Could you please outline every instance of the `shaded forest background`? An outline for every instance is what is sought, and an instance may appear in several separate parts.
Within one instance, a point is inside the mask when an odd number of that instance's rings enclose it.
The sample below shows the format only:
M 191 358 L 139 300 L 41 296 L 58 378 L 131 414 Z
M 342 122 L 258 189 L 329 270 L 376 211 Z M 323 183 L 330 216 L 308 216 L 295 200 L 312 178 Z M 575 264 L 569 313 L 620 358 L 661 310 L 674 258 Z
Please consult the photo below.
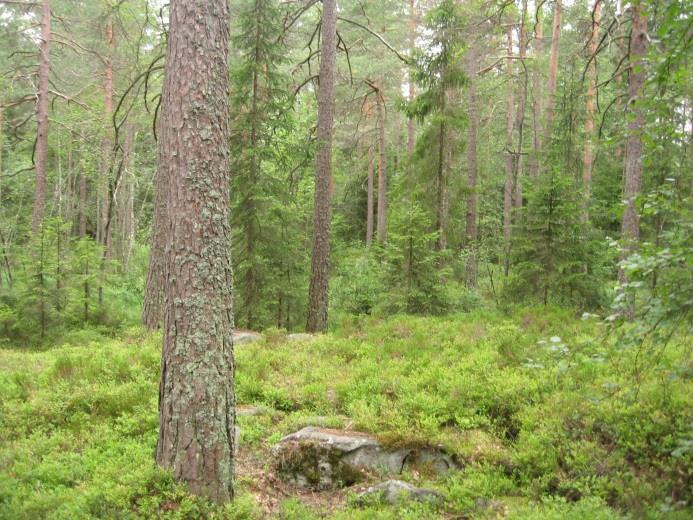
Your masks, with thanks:
M 368 2 L 345 0 L 339 3 L 333 172 L 329 187 L 332 209 L 329 323 L 332 328 L 359 315 L 442 314 L 493 306 L 536 304 L 564 306 L 618 320 L 638 315 L 644 326 L 680 325 L 690 314 L 691 150 L 690 5 L 682 1 L 612 2 Z M 53 0 L 36 3 L 0 2 L 0 114 L 2 143 L 0 169 L 0 331 L 5 338 L 39 341 L 86 325 L 115 329 L 140 319 L 155 202 L 156 141 L 168 8 L 158 2 Z M 312 243 L 320 21 L 320 2 L 232 1 L 231 84 L 231 179 L 235 324 L 240 328 L 301 330 L 306 326 Z

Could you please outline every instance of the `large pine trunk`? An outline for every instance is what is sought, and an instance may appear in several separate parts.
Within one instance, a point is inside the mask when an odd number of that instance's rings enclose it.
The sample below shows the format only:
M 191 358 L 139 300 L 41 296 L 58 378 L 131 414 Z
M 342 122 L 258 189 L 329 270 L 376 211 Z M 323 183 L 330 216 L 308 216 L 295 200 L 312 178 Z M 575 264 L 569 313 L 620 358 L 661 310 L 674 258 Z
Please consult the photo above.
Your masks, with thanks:
M 233 498 L 235 398 L 232 335 L 232 280 L 229 237 L 229 107 L 228 62 L 229 14 L 227 0 L 171 0 L 163 105 L 165 119 L 159 136 L 159 163 L 166 166 L 168 183 L 157 186 L 168 200 L 170 211 L 156 225 L 168 227 L 165 263 L 165 317 L 159 400 L 159 435 L 156 452 L 157 463 L 172 472 L 175 479 L 186 484 L 191 492 L 221 503 Z
M 319 78 L 317 141 L 315 185 L 314 224 L 308 315 L 306 328 L 310 332 L 325 331 L 327 327 L 330 242 L 331 214 L 330 192 L 332 171 L 332 149 L 336 55 L 336 0 L 324 0 L 321 30 L 322 39 Z
M 624 189 L 625 208 L 622 219 L 622 238 L 624 243 L 623 258 L 627 257 L 635 250 L 639 236 L 639 223 L 640 219 L 636 204 L 636 200 L 640 193 L 643 170 L 643 145 L 644 115 L 642 107 L 642 92 L 645 79 L 645 73 L 643 59 L 647 50 L 647 20 L 642 3 L 638 0 L 631 5 L 633 22 L 629 48 L 630 63 L 628 81 L 629 115 L 627 127 L 626 155 Z M 628 280 L 622 267 L 619 271 L 619 282 L 624 283 Z
M 51 36 L 51 10 L 49 0 L 42 0 L 41 39 L 39 47 L 39 71 L 36 112 L 37 126 L 37 135 L 35 149 L 35 169 L 36 177 L 34 202 L 32 220 L 32 233 L 39 234 L 44 218 L 46 186 L 46 174 L 48 154 L 48 129 L 49 125 L 48 116 L 49 76 L 50 70 L 49 51 Z

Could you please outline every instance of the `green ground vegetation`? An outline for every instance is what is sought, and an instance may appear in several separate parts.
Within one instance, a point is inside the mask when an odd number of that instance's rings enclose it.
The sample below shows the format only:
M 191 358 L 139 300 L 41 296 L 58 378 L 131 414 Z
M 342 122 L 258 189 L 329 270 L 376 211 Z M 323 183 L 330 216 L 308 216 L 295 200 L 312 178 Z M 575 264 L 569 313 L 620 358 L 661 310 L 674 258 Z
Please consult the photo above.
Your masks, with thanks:
M 657 352 L 657 364 L 643 363 L 643 348 L 623 346 L 602 321 L 558 309 L 525 308 L 507 312 L 487 311 L 443 317 L 356 318 L 342 322 L 339 331 L 304 342 L 287 342 L 284 330 L 267 330 L 263 341 L 236 346 L 238 403 L 265 407 L 268 414 L 239 418 L 242 449 L 254 454 L 261 474 L 273 471 L 269 448 L 286 434 L 309 424 L 371 432 L 386 444 L 421 444 L 441 447 L 461 462 L 463 470 L 439 477 L 411 472 L 400 478 L 439 491 L 447 498 L 442 506 L 408 503 L 395 506 L 359 506 L 348 489 L 344 506 L 336 510 L 328 503 L 286 498 L 274 513 L 284 519 L 446 518 L 601 519 L 630 518 L 690 518 L 693 444 L 690 371 L 691 359 L 686 338 L 678 334 Z M 265 518 L 257 474 L 237 469 L 238 497 L 223 509 L 192 496 L 155 465 L 160 338 L 132 327 L 109 339 L 90 329 L 66 335 L 63 344 L 44 349 L 7 345 L 0 350 L 0 519 L 162 518 Z

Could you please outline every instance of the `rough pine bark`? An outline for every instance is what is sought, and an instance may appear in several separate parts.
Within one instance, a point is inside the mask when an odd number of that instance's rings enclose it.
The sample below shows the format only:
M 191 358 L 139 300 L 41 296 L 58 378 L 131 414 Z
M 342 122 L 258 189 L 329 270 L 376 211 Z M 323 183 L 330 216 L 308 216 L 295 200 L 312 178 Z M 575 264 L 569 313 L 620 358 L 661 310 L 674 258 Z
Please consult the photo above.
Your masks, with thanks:
M 377 238 L 380 243 L 385 243 L 387 239 L 387 165 L 385 131 L 385 126 L 386 120 L 385 115 L 384 98 L 380 89 L 377 93 L 378 123 L 378 136 L 379 158 L 378 183 L 377 220 Z
M 164 106 L 165 119 L 159 139 L 159 161 L 167 164 L 169 183 L 163 187 L 170 206 L 167 220 L 157 223 L 168 227 L 165 269 L 165 314 L 159 402 L 159 435 L 156 452 L 157 464 L 172 471 L 175 479 L 186 484 L 191 492 L 220 503 L 233 499 L 235 401 L 234 396 L 234 367 L 232 337 L 232 278 L 229 248 L 229 88 L 228 65 L 229 17 L 227 0 L 172 0 L 170 6 L 170 25 L 165 69 Z
M 641 105 L 642 101 L 643 88 L 646 77 L 643 59 L 647 51 L 647 19 L 642 2 L 638 0 L 631 5 L 632 15 L 632 30 L 630 40 L 629 58 L 630 62 L 628 80 L 628 111 L 624 190 L 625 209 L 622 218 L 621 235 L 624 242 L 622 257 L 627 258 L 636 248 L 639 237 L 639 226 L 640 218 L 636 204 L 636 199 L 640 193 L 643 173 L 643 135 L 645 123 L 645 116 Z M 622 284 L 628 281 L 625 271 L 620 267 L 618 275 L 619 280 Z
M 585 190 L 582 209 L 582 220 L 586 223 L 589 219 L 589 211 L 588 207 L 591 191 L 593 163 L 594 159 L 593 144 L 594 139 L 595 115 L 595 105 L 597 89 L 597 81 L 596 56 L 599 34 L 599 29 L 601 17 L 601 0 L 595 0 L 590 39 L 588 45 L 588 52 L 590 61 L 587 72 L 587 76 L 588 86 L 586 98 L 585 129 L 585 144 L 583 160 L 583 172 L 582 177 L 584 189 Z
M 49 76 L 50 70 L 49 51 L 51 36 L 51 9 L 49 0 L 42 0 L 41 37 L 39 47 L 39 62 L 38 85 L 36 111 L 37 127 L 37 135 L 35 151 L 35 173 L 36 173 L 34 202 L 32 218 L 32 234 L 39 234 L 44 219 L 46 184 L 46 175 L 48 152 L 48 132 L 49 128 L 48 113 L 49 89 Z
M 477 50 L 475 46 L 470 46 L 467 58 L 468 96 L 468 129 L 467 152 L 468 186 L 469 193 L 467 197 L 465 240 L 468 251 L 468 256 L 465 273 L 467 288 L 475 288 L 477 280 L 477 243 L 478 239 L 477 216 L 477 134 L 478 120 L 476 86 Z
M 321 55 L 319 75 L 317 139 L 314 210 L 314 224 L 310 282 L 309 291 L 309 303 L 306 329 L 310 332 L 326 331 L 327 326 L 328 304 L 331 213 L 330 191 L 332 172 L 332 150 L 336 56 L 336 0 L 323 0 L 323 7 L 321 33 Z
M 549 62 L 549 69 L 548 74 L 544 126 L 543 124 L 544 135 L 541 149 L 545 151 L 550 141 L 553 129 L 554 110 L 557 80 L 559 52 L 559 48 L 562 24 L 562 0 L 556 0 L 554 8 L 553 26 Z
M 509 259 L 512 219 L 513 191 L 513 181 L 514 159 L 513 154 L 514 114 L 513 59 L 512 61 L 513 47 L 512 27 L 508 26 L 506 31 L 508 59 L 506 61 L 507 90 L 506 103 L 506 155 L 505 174 L 504 193 L 503 226 L 504 245 L 505 245 L 504 271 L 507 277 L 509 269 Z

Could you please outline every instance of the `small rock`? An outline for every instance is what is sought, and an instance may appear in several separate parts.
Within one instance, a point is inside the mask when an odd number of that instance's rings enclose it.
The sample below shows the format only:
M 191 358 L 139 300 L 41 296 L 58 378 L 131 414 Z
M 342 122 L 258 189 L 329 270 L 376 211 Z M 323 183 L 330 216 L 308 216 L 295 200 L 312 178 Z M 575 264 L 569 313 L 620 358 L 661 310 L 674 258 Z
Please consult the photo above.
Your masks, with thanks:
M 240 345 L 240 344 L 256 342 L 262 340 L 263 338 L 262 334 L 252 331 L 238 330 L 233 331 L 233 341 L 234 345 Z
M 307 341 L 311 340 L 315 338 L 315 335 L 308 333 L 291 333 L 293 334 L 288 334 L 286 337 L 287 341 L 292 342 L 296 342 Z
M 440 502 L 443 498 L 441 494 L 434 490 L 422 488 L 418 488 L 400 480 L 389 480 L 374 486 L 370 487 L 357 495 L 357 502 L 363 504 L 375 500 L 390 504 L 395 504 L 404 500 L 412 499 L 419 501 L 425 501 Z

